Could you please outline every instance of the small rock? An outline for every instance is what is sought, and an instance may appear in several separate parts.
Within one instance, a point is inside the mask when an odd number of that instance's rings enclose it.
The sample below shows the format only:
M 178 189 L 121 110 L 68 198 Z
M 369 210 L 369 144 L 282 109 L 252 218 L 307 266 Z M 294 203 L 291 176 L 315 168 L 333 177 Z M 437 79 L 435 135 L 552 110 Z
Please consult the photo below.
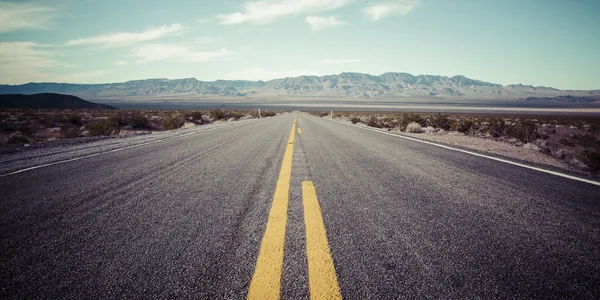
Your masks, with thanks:
M 586 164 L 579 160 L 575 158 L 573 158 L 570 162 L 571 165 L 579 169 L 584 170 L 588 169 L 588 166 Z
M 566 155 L 567 151 L 563 149 L 561 149 L 557 151 L 552 153 L 552 157 L 553 156 L 556 158 L 561 159 L 565 159 L 566 157 Z
M 518 140 L 514 138 L 510 138 L 508 141 L 509 143 L 513 143 L 513 144 L 518 142 Z
M 54 133 L 58 133 L 62 131 L 62 128 L 58 127 L 56 127 L 48 129 L 49 132 Z
M 29 147 L 32 145 L 25 143 L 27 144 L 22 145 L 25 147 Z
M 523 143 L 521 142 L 517 142 L 516 141 L 515 146 L 519 147 L 523 146 Z
M 539 149 L 540 148 L 536 145 L 531 143 L 527 143 L 523 145 L 523 148 L 532 150 L 533 151 L 538 151 Z

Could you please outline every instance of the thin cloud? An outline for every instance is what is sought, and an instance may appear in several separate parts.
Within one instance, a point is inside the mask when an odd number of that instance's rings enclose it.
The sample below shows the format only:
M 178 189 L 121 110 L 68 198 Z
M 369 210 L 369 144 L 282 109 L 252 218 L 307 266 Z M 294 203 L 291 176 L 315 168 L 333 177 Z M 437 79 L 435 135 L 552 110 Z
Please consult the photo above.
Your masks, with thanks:
M 317 31 L 328 28 L 332 28 L 341 26 L 346 24 L 347 23 L 340 20 L 339 20 L 335 17 L 332 16 L 328 17 L 324 17 L 308 16 L 305 20 L 309 25 L 313 31 Z
M 361 63 L 365 61 L 361 59 L 340 59 L 336 60 L 332 59 L 328 59 L 320 61 L 321 64 L 331 65 L 340 64 L 359 63 Z
M 0 32 L 8 32 L 26 29 L 47 29 L 54 18 L 56 14 L 56 9 L 47 6 L 31 3 L 20 3 L 6 2 L 2 1 L 0 4 Z
M 117 66 L 122 66 L 128 64 L 128 61 L 120 60 L 122 61 L 116 61 L 114 64 Z
M 297 70 L 275 71 L 262 68 L 247 68 L 240 70 L 227 74 L 226 77 L 227 79 L 236 80 L 269 80 L 288 77 L 294 77 L 309 74 L 315 74 L 315 72 L 311 70 Z
M 160 44 L 151 44 L 138 47 L 131 50 L 131 54 L 138 59 L 136 63 L 146 63 L 156 61 L 169 60 L 183 62 L 204 62 L 219 59 L 233 55 L 233 52 L 226 49 L 222 49 L 212 52 L 195 52 L 184 46 Z
M 56 82 L 79 83 L 85 83 L 89 82 L 88 79 L 94 78 L 107 73 L 105 70 L 92 70 L 90 71 L 83 72 L 77 73 L 73 73 L 55 76 L 53 77 L 52 81 Z
M 33 42 L 4 42 L 0 44 L 0 65 L 2 65 L 2 72 L 0 72 L 0 83 L 16 84 L 33 81 L 46 79 L 48 75 L 44 73 L 44 69 L 58 66 L 59 62 L 55 61 L 51 52 L 43 50 L 43 46 Z
M 106 73 L 102 70 L 94 70 L 81 73 L 75 73 L 58 75 L 50 71 L 56 69 L 63 70 L 71 66 L 56 59 L 59 55 L 47 50 L 52 48 L 51 46 L 30 42 L 2 42 L 0 45 L 0 65 L 2 65 L 2 72 L 0 72 L 0 83 L 7 84 L 21 84 L 29 82 L 66 82 L 83 83 L 85 80 Z
M 77 45 L 91 45 L 114 46 L 123 46 L 132 44 L 160 39 L 169 35 L 180 32 L 186 28 L 181 25 L 176 23 L 171 25 L 166 25 L 140 32 L 131 32 L 113 33 L 95 36 L 93 37 L 77 39 L 68 41 L 67 44 L 72 46 Z
M 219 37 L 207 36 L 201 36 L 195 40 L 196 43 L 203 44 L 209 44 L 218 42 L 222 40 L 223 39 Z
M 264 24 L 271 23 L 278 20 L 294 17 L 298 15 L 335 9 L 345 5 L 353 0 L 280 0 L 268 1 L 264 0 L 260 1 L 247 2 L 244 6 L 242 12 L 237 12 L 229 14 L 221 14 L 217 16 L 221 24 L 226 24 L 228 25 L 246 23 L 259 24 Z
M 404 16 L 406 15 L 420 4 L 420 0 L 397 0 L 397 1 L 375 4 L 369 6 L 363 9 L 363 11 L 367 16 L 367 17 L 373 21 L 378 21 L 384 18 L 395 16 Z

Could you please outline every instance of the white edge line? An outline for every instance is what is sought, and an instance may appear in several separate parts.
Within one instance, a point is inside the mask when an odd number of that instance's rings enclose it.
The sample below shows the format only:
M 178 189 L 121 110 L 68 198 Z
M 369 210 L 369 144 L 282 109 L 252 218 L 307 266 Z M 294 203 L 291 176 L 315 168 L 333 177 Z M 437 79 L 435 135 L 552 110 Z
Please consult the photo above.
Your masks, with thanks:
M 223 125 L 217 126 L 203 130 L 194 131 L 187 133 L 156 140 L 151 141 L 139 144 L 129 146 L 121 148 L 114 149 L 103 152 L 88 155 L 55 162 L 34 166 L 4 174 L 0 174 L 0 178 L 28 171 L 46 167 L 84 159 L 102 155 L 110 153 L 118 152 L 124 150 L 138 147 L 155 143 L 173 139 L 176 138 L 183 137 L 195 134 L 207 132 L 228 125 L 235 125 L 230 123 L 224 123 Z M 247 120 L 243 120 L 239 122 L 249 121 Z M 249 119 L 252 120 L 258 120 L 256 119 Z
M 397 134 L 381 131 L 374 129 L 357 126 L 348 124 L 331 119 L 325 118 L 321 118 L 340 124 L 352 127 L 366 130 L 388 135 L 400 138 L 418 142 L 427 144 L 442 148 L 464 153 L 497 161 L 521 167 L 545 173 L 574 180 L 598 186 L 600 186 L 600 182 L 595 181 L 582 178 L 562 173 L 544 169 L 511 161 L 495 157 L 490 156 L 452 147 L 418 139 Z

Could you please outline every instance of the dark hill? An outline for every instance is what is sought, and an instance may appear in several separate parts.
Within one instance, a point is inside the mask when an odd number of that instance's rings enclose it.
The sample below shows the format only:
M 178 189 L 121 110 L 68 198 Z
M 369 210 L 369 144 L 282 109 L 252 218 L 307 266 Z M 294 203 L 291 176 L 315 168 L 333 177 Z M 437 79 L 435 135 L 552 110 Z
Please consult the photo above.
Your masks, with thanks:
M 69 109 L 115 109 L 113 107 L 106 105 L 90 102 L 82 99 L 75 96 L 69 95 L 50 93 L 43 93 L 39 94 L 28 95 L 20 94 L 6 94 L 0 95 L 0 108 L 34 108 Z

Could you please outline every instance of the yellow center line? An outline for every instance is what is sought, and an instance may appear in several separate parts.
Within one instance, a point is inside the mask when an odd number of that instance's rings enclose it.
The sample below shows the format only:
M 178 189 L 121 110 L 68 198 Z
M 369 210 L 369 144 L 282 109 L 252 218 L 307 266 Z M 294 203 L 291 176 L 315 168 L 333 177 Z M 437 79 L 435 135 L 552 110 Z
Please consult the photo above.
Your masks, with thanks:
M 247 299 L 280 299 L 281 280 L 284 252 L 284 244 L 286 227 L 292 164 L 294 142 L 297 117 L 293 124 L 285 152 L 274 196 L 272 206 L 268 218 L 253 276 L 249 288 Z
M 306 231 L 306 244 L 308 263 L 310 296 L 311 300 L 322 299 L 342 299 L 335 269 L 328 242 L 323 220 L 314 185 L 311 181 L 303 181 L 302 188 L 304 212 Z
M 298 128 L 298 134 L 301 134 L 302 132 L 301 128 Z

